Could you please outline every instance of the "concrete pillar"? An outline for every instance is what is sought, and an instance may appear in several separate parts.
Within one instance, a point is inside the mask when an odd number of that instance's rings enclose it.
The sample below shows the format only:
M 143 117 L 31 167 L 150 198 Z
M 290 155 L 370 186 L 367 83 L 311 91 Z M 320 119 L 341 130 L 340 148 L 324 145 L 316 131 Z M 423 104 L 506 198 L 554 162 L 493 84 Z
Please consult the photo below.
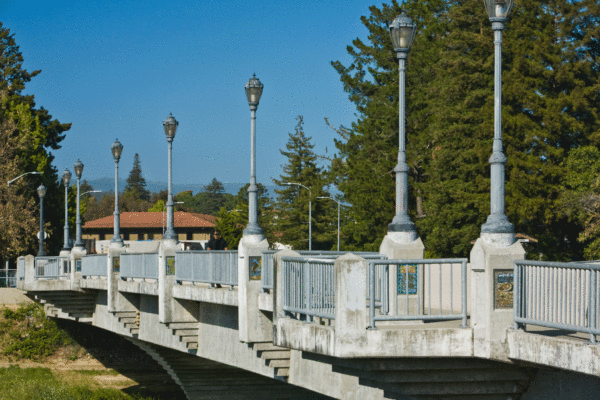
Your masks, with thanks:
M 250 260 L 261 261 L 261 252 L 268 249 L 268 242 L 263 235 L 244 235 L 239 244 L 238 249 L 238 294 L 239 304 L 238 308 L 239 316 L 239 340 L 246 343 L 272 341 L 272 322 L 258 307 L 258 299 L 261 292 L 261 280 L 250 280 Z
M 69 260 L 71 268 L 70 276 L 71 286 L 71 290 L 79 290 L 80 286 L 81 272 L 77 270 L 77 264 L 81 265 L 82 257 L 86 255 L 87 251 L 83 248 L 76 248 L 69 252 Z
M 388 257 L 388 259 L 424 259 L 424 246 L 420 237 L 413 241 L 406 243 L 400 232 L 389 232 L 384 238 L 380 246 L 380 253 Z M 406 295 L 398 296 L 398 268 L 389 268 L 389 284 L 388 288 L 389 308 L 390 315 L 397 315 L 399 311 L 406 310 Z M 410 312 L 415 313 L 418 308 L 418 295 L 409 295 L 409 302 Z M 424 283 L 424 278 L 422 270 L 420 268 L 417 278 L 418 289 L 423 293 Z M 425 296 L 421 295 L 421 302 L 423 303 Z M 424 304 L 420 305 L 422 310 Z
M 274 254 L 273 261 L 274 266 L 273 271 L 273 279 L 274 287 L 272 297 L 273 295 L 273 329 L 276 330 L 277 319 L 285 316 L 282 307 L 282 296 L 283 292 L 282 285 L 282 272 L 281 274 L 282 257 L 300 257 L 300 254 L 292 250 L 285 249 Z M 274 334 L 275 338 L 276 334 Z
M 175 282 L 175 276 L 167 269 L 171 262 L 174 266 L 174 259 L 176 251 L 180 250 L 181 246 L 176 240 L 165 239 L 161 241 L 159 251 L 158 274 L 158 283 L 159 297 L 158 301 L 159 313 L 159 322 L 164 323 L 169 323 L 174 322 L 175 315 L 174 310 L 173 297 L 172 293 Z
M 125 252 L 126 248 L 117 244 L 112 244 L 109 248 L 107 260 L 107 294 L 108 312 L 114 312 L 119 311 L 117 306 L 118 302 L 118 285 L 120 277 L 120 272 L 115 270 L 120 268 L 120 257 L 121 253 Z
M 343 347 L 350 346 L 356 346 L 366 341 L 367 328 L 369 325 L 369 318 L 367 306 L 367 298 L 368 266 L 366 260 L 352 253 L 349 253 L 336 259 L 334 267 L 336 272 L 335 283 L 335 330 L 336 352 L 341 351 Z
M 17 260 L 24 259 L 24 278 L 22 282 L 17 279 L 17 288 L 23 290 L 27 290 L 26 287 L 34 283 L 35 279 L 35 257 L 32 255 L 25 256 L 21 256 Z M 19 261 L 17 261 L 17 267 L 19 270 Z M 17 271 L 17 277 L 20 275 L 20 271 Z
M 516 242 L 509 247 L 498 247 L 479 237 L 470 254 L 471 263 L 471 324 L 474 334 L 474 357 L 507 360 L 508 353 L 505 349 L 507 333 L 507 329 L 513 325 L 513 308 L 497 308 L 495 303 L 496 275 L 500 272 L 513 272 L 513 260 L 524 259 L 525 251 L 520 243 Z

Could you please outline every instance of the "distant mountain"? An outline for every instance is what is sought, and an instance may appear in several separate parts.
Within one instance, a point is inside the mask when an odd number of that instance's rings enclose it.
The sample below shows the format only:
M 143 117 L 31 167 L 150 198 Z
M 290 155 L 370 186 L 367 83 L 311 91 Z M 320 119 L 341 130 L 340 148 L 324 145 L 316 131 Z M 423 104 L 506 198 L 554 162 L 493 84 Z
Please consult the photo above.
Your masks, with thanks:
M 114 179 L 108 178 L 102 178 L 98 179 L 87 181 L 95 190 L 100 190 L 104 193 L 97 193 L 101 196 L 104 194 L 114 192 Z M 194 195 L 203 190 L 205 184 L 173 184 L 173 193 L 176 194 L 183 191 L 192 190 Z M 146 181 L 147 185 L 146 188 L 152 193 L 156 193 L 167 189 L 167 183 L 158 181 Z M 225 193 L 236 195 L 238 192 L 246 183 L 223 183 Z M 125 179 L 119 179 L 118 184 L 119 193 L 124 191 L 127 184 Z M 273 197 L 275 193 L 274 190 L 277 187 L 274 185 L 266 185 L 270 196 Z

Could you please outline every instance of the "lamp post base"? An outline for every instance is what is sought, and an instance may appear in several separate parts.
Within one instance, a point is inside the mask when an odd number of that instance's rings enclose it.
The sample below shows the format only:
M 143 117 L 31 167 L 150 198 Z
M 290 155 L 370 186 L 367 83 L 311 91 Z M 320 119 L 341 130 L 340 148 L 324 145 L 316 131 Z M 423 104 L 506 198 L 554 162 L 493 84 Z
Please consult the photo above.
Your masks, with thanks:
M 171 229 L 167 229 L 162 238 L 164 240 L 171 240 L 177 242 L 178 242 L 178 236 L 175 231 Z
M 414 241 L 418 238 L 415 225 L 408 216 L 404 216 L 404 217 L 396 215 L 393 220 L 392 223 L 388 224 L 388 235 L 395 236 L 396 240 L 402 243 L 410 243 Z
M 245 236 L 254 235 L 258 235 L 264 238 L 263 230 L 260 227 L 257 223 L 249 223 L 245 229 L 244 228 L 243 235 Z
M 118 239 L 111 239 L 110 243 L 110 247 L 113 248 L 117 248 L 124 247 L 124 242 L 120 235 Z

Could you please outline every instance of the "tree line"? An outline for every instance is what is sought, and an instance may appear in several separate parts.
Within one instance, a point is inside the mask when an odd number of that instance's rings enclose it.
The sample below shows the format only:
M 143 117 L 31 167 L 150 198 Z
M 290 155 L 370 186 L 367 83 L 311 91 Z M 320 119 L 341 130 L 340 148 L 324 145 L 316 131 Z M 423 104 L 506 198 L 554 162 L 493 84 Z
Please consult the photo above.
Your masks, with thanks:
M 377 250 L 395 213 L 395 167 L 398 149 L 398 64 L 388 32 L 390 22 L 404 10 L 417 24 L 418 33 L 408 56 L 406 75 L 406 111 L 407 161 L 410 168 L 409 212 L 426 247 L 426 257 L 467 257 L 490 210 L 490 168 L 488 160 L 492 152 L 494 96 L 494 48 L 492 28 L 481 0 L 405 0 L 401 8 L 397 1 L 369 8 L 369 14 L 360 18 L 368 33 L 367 40 L 356 39 L 347 48 L 350 62 L 331 62 L 357 111 L 357 119 L 349 126 L 334 127 L 325 117 L 325 123 L 337 132 L 334 156 L 315 154 L 311 137 L 304 132 L 304 117 L 300 115 L 284 149 L 279 150 L 286 160 L 281 174 L 272 181 L 277 185 L 273 198 L 259 184 L 259 222 L 270 243 L 280 242 L 298 249 L 308 249 L 308 206 L 312 206 L 312 249 L 334 249 L 336 244 L 337 206 L 331 196 L 342 203 L 341 224 L 342 250 Z M 517 0 L 503 34 L 503 97 L 502 120 L 506 169 L 506 213 L 518 232 L 534 239 L 527 249 L 529 258 L 559 260 L 600 258 L 600 77 L 600 0 L 521 1 Z M 29 74 L 21 69 L 22 58 L 7 29 L 1 28 L 2 62 L 4 74 L 2 84 L 2 150 L 18 153 L 14 163 L 2 162 L 2 173 L 7 177 L 32 168 L 45 171 L 44 184 L 53 189 L 55 205 L 60 203 L 56 172 L 49 149 L 57 149 L 69 126 L 52 119 L 44 108 L 36 109 L 33 97 L 20 95 L 23 86 L 40 71 Z M 213 179 L 200 193 L 184 192 L 176 194 L 177 210 L 218 215 L 217 224 L 232 247 L 238 242 L 248 218 L 247 186 L 236 195 L 226 194 L 220 181 Z M 11 218 L 10 203 L 26 209 L 0 231 L 1 245 L 18 255 L 35 240 L 14 240 L 9 232 L 35 232 L 36 199 L 29 194 L 42 178 L 29 176 L 20 180 L 13 191 L 0 189 L 2 218 Z M 151 194 L 146 191 L 137 154 L 123 197 L 121 211 L 162 211 L 167 192 Z M 112 213 L 113 201 L 108 195 L 97 201 L 91 197 L 86 200 L 86 219 Z M 60 215 L 48 224 L 59 230 Z

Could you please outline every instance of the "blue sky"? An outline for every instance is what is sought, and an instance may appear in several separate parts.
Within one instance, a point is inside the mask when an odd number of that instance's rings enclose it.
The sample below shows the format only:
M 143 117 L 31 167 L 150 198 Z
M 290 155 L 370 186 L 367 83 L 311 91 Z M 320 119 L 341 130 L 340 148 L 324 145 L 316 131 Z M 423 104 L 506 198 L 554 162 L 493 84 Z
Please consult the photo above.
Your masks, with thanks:
M 348 66 L 351 60 L 345 48 L 357 37 L 366 39 L 367 31 L 359 20 L 362 15 L 369 15 L 368 6 L 382 4 L 375 1 L 322 0 L 318 1 L 147 1 L 119 0 L 91 1 L 5 0 L 0 2 L 0 21 L 13 33 L 23 55 L 26 70 L 43 70 L 26 88 L 26 93 L 34 94 L 38 106 L 43 106 L 59 121 L 73 123 L 60 150 L 53 152 L 59 174 L 67 167 L 71 170 L 78 157 L 85 165 L 83 177 L 89 180 L 114 176 L 114 162 L 110 153 L 110 145 L 117 137 L 124 146 L 119 175 L 126 177 L 132 167 L 134 154 L 139 153 L 145 178 L 150 181 L 167 181 L 167 144 L 161 124 L 171 112 L 180 123 L 173 147 L 173 183 L 207 183 L 214 177 L 223 182 L 248 182 L 250 171 L 250 113 L 243 87 L 254 72 L 265 86 L 257 114 L 257 181 L 268 184 L 279 175 L 286 160 L 280 154 L 296 124 L 296 116 L 304 115 L 306 134 L 312 137 L 316 153 L 332 155 L 336 134 L 323 122 L 326 116 L 334 126 L 349 125 L 356 120 L 356 111 L 330 62 L 338 59 Z

